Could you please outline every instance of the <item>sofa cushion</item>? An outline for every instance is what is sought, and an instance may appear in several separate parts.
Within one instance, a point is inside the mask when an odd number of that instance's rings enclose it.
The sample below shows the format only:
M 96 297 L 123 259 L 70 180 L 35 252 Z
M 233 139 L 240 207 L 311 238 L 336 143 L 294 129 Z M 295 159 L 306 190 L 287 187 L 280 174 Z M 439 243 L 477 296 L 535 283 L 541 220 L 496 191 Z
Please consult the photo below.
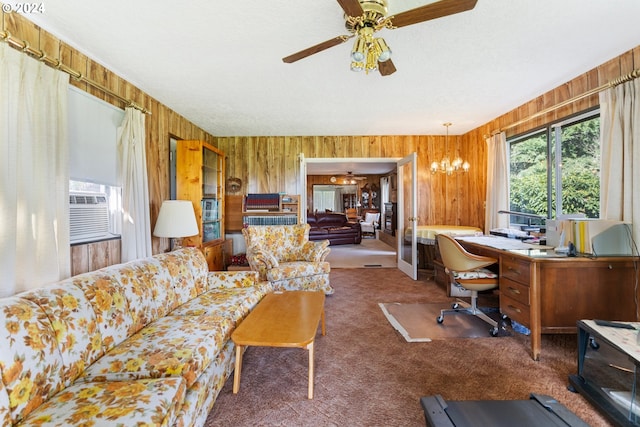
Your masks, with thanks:
M 324 228 L 325 227 L 331 227 L 340 226 L 348 222 L 348 220 L 345 214 L 333 213 L 327 213 L 323 214 L 316 214 L 316 222 L 315 226 Z
M 343 226 L 341 227 L 332 227 L 328 229 L 329 234 L 353 234 L 353 230 L 351 226 Z
M 180 423 L 175 426 L 204 426 L 215 400 L 225 384 L 233 367 L 233 362 L 235 359 L 235 346 L 232 340 L 228 340 L 216 359 L 209 365 L 205 371 L 188 390 L 178 417 Z
M 36 304 L 26 299 L 15 296 L 0 299 L 0 371 L 9 399 L 9 414 L 12 424 L 19 422 L 41 404 L 63 388 L 65 379 L 60 373 L 64 371 L 64 365 L 55 336 L 55 332 L 45 312 Z
M 175 316 L 169 315 L 153 322 L 112 349 L 88 368 L 81 377 L 85 381 L 127 381 L 133 379 L 181 376 L 186 379 L 188 388 L 198 378 L 222 348 L 231 328 L 231 320 L 220 316 Z
M 311 229 L 310 232 L 309 237 L 310 235 L 310 240 L 322 240 L 329 239 L 329 230 L 327 229 L 317 228 L 315 229 Z
M 9 396 L 7 391 L 4 385 L 3 381 L 0 381 L 0 425 L 4 426 L 8 426 L 13 424 L 10 415 L 9 410 L 10 406 L 9 401 Z
M 58 347 L 61 351 L 64 369 L 59 375 L 64 378 L 65 385 L 69 385 L 92 363 L 103 354 L 102 339 L 95 314 L 82 291 L 72 283 L 72 279 L 68 279 L 62 282 L 46 287 L 27 292 L 21 295 L 39 306 L 46 315 L 48 319 L 52 319 L 51 325 L 56 337 Z
M 262 286 L 239 288 L 216 289 L 205 293 L 179 307 L 170 314 L 173 316 L 192 316 L 215 315 L 222 316 L 231 320 L 229 334 L 234 327 L 237 321 L 243 319 L 249 312 L 267 293 L 271 291 L 271 285 L 267 282 L 262 282 Z
M 247 255 L 251 262 L 252 251 L 267 248 L 271 251 L 271 257 L 280 262 L 294 261 L 300 258 L 300 250 L 304 244 L 308 239 L 308 232 L 309 228 L 308 223 L 288 226 L 272 226 L 252 227 L 249 234 L 246 228 L 243 232 L 247 247 Z
M 308 262 L 301 262 L 293 262 L 281 263 L 279 267 L 270 270 L 267 274 L 267 279 L 272 282 L 278 281 L 291 278 L 306 276 L 324 274 L 330 274 L 330 264 L 327 262 L 316 262 L 312 263 Z
M 159 299 L 156 298 L 157 292 L 155 292 L 156 287 L 161 286 L 159 281 L 154 281 L 152 277 L 148 274 L 144 265 L 153 265 L 148 262 L 133 262 L 122 265 L 108 267 L 103 270 L 103 272 L 113 277 L 119 284 L 121 290 L 126 302 L 128 313 L 131 319 L 131 324 L 128 335 L 135 333 L 147 324 L 160 317 L 158 308 L 161 304 Z
M 178 412 L 186 393 L 185 379 L 177 378 L 145 379 L 123 382 L 94 382 L 73 384 L 47 401 L 22 422 L 21 426 L 57 427 L 66 425 L 141 426 L 172 426 L 176 420 Z
M 193 247 L 180 249 L 180 250 L 158 255 L 154 258 L 167 269 L 172 279 L 172 283 L 178 298 L 176 306 L 181 304 L 206 291 L 207 282 L 205 277 L 209 271 L 206 259 L 199 249 Z
M 80 275 L 73 278 L 73 283 L 81 289 L 92 307 L 102 336 L 102 346 L 105 353 L 120 343 L 136 330 L 138 324 L 129 309 L 126 297 L 127 290 L 125 285 L 121 284 L 112 268 L 106 269 Z
M 259 282 L 259 277 L 258 272 L 252 271 L 214 271 L 216 272 L 211 272 L 207 275 L 208 287 L 209 290 L 213 290 L 227 288 L 236 288 L 260 286 L 259 290 L 262 290 L 264 286 L 268 286 L 268 283 Z

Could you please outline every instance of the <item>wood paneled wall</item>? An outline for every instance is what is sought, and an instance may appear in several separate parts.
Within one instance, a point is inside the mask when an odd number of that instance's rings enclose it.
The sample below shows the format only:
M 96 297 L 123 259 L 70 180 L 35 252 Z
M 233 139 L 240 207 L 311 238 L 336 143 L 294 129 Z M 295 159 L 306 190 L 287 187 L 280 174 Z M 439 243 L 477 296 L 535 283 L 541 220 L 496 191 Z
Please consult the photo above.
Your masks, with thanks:
M 152 227 L 155 223 L 161 202 L 169 196 L 168 159 L 170 134 L 179 139 L 201 139 L 224 151 L 227 161 L 227 177 L 240 177 L 243 182 L 243 192 L 285 192 L 298 195 L 299 153 L 304 154 L 305 158 L 402 157 L 415 151 L 418 157 L 419 213 L 419 224 L 439 224 L 484 226 L 484 203 L 486 187 L 486 136 L 546 108 L 595 88 L 640 67 L 640 46 L 609 61 L 463 135 L 449 135 L 449 155 L 458 154 L 471 163 L 470 173 L 456 176 L 431 175 L 429 168 L 430 162 L 441 159 L 445 150 L 445 137 L 417 135 L 375 136 L 288 136 L 276 137 L 254 136 L 214 137 L 70 46 L 53 37 L 20 15 L 2 13 L 3 29 L 33 46 L 122 96 L 148 108 L 153 114 L 146 116 L 147 138 L 147 153 Z M 594 95 L 506 131 L 509 136 L 529 131 L 549 122 L 598 106 L 598 95 Z M 72 79 L 72 84 L 110 103 L 123 107 L 119 101 Z M 168 249 L 168 240 L 153 238 L 153 252 L 157 253 Z
M 640 67 L 640 46 L 588 71 L 483 125 L 463 135 L 449 135 L 449 155 L 458 154 L 471 163 L 470 173 L 447 177 L 441 174 L 431 175 L 429 168 L 430 163 L 443 157 L 445 150 L 445 136 L 298 136 L 276 137 L 249 136 L 216 138 L 216 145 L 227 154 L 227 175 L 241 178 L 245 184 L 243 192 L 272 192 L 283 191 L 295 194 L 300 193 L 297 187 L 299 171 L 298 153 L 303 153 L 305 158 L 324 157 L 344 158 L 357 157 L 402 157 L 414 151 L 418 158 L 418 202 L 419 224 L 469 225 L 484 228 L 486 181 L 486 137 L 504 128 L 508 137 L 536 129 L 546 124 L 598 106 L 598 95 L 592 95 L 514 127 L 509 126 L 532 115 L 603 85 Z
M 399 158 L 416 151 L 418 158 L 418 182 L 419 187 L 418 210 L 421 224 L 433 224 L 437 223 L 482 226 L 484 219 L 483 211 L 469 211 L 467 204 L 484 202 L 484 170 L 479 176 L 483 180 L 476 185 L 482 189 L 482 194 L 467 192 L 469 183 L 475 181 L 478 168 L 485 169 L 485 145 L 465 145 L 461 136 L 449 135 L 449 154 L 458 154 L 472 163 L 472 170 L 469 174 L 447 177 L 440 174 L 432 176 L 428 168 L 432 161 L 440 159 L 444 155 L 446 136 L 349 136 L 223 137 L 216 138 L 216 145 L 227 154 L 227 175 L 240 178 L 244 182 L 243 193 L 286 192 L 292 194 L 301 194 L 298 185 L 300 152 L 307 158 Z

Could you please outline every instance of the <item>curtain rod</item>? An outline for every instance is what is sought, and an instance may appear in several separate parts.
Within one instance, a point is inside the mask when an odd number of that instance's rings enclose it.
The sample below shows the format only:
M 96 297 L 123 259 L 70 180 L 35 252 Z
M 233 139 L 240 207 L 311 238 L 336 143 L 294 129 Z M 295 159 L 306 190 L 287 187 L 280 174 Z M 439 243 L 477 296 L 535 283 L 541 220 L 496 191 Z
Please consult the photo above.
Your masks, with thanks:
M 94 81 L 86 77 L 81 73 L 66 66 L 58 59 L 54 59 L 49 57 L 42 51 L 31 47 L 28 42 L 14 38 L 9 32 L 0 30 L 0 38 L 5 42 L 16 47 L 24 53 L 37 60 L 51 67 L 67 73 L 76 80 L 87 84 L 94 88 L 99 90 L 113 97 L 126 104 L 126 106 L 134 108 L 146 114 L 152 114 L 149 110 L 137 104 L 132 100 L 123 97 Z
M 595 94 L 607 89 L 640 77 L 640 69 L 635 69 L 627 74 L 619 77 L 591 90 L 561 102 L 551 107 L 542 110 L 516 122 L 497 130 L 492 131 L 490 137 L 505 130 L 510 129 L 528 121 L 570 104 L 577 101 Z M 485 134 L 485 138 L 490 136 Z

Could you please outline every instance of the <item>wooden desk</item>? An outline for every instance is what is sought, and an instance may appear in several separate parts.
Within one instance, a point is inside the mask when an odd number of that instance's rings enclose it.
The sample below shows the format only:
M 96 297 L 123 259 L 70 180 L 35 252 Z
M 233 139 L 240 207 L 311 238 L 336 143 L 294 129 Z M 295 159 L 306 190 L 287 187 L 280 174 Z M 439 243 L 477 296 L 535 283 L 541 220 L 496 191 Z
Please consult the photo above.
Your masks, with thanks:
M 534 360 L 538 360 L 541 352 L 541 334 L 564 333 L 577 333 L 577 321 L 583 319 L 599 319 L 625 321 L 638 321 L 635 286 L 638 257 L 603 257 L 591 258 L 586 256 L 570 257 L 555 254 L 554 250 L 508 250 L 500 249 L 475 242 L 484 238 L 459 238 L 460 243 L 470 252 L 499 259 L 500 312 L 531 330 L 531 352 Z
M 443 233 L 452 236 L 470 236 L 483 231 L 480 228 L 468 226 L 444 225 L 421 225 L 416 227 L 416 238 L 418 246 L 418 262 L 419 268 L 424 269 L 434 270 L 435 242 L 436 235 Z M 411 242 L 411 234 L 412 228 L 407 228 L 405 235 L 405 239 Z

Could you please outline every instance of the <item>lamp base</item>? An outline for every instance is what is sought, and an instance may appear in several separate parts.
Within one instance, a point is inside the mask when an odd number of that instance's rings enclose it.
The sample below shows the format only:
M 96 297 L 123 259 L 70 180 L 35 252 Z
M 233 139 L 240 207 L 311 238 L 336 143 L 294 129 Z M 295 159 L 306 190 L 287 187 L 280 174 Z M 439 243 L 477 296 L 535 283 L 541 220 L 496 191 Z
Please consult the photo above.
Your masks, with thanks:
M 183 248 L 182 243 L 183 239 L 181 238 L 172 238 L 171 241 L 171 251 L 175 251 Z

